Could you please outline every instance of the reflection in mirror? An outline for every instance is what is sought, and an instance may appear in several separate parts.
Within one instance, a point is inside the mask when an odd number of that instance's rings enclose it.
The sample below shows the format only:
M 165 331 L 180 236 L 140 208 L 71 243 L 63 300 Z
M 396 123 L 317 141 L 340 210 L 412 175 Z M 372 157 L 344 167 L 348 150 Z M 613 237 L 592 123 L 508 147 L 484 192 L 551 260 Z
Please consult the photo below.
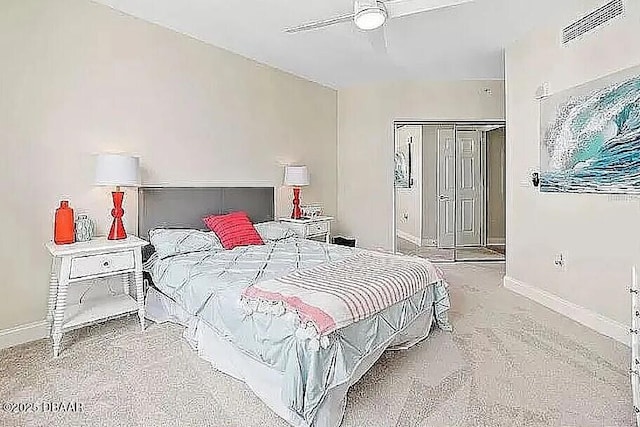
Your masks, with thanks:
M 455 207 L 454 164 L 454 126 L 450 125 L 406 125 L 395 127 L 395 157 L 406 151 L 405 147 L 410 144 L 411 181 L 412 185 L 408 187 L 400 185 L 397 179 L 395 189 L 396 248 L 399 253 L 418 256 L 437 261 L 453 261 L 455 253 L 454 213 Z M 451 164 L 448 168 L 446 162 Z
M 505 259 L 505 192 L 505 126 L 473 126 L 457 127 L 456 132 L 456 183 L 456 220 L 457 224 L 455 260 L 475 261 L 479 260 L 500 261 Z
M 505 132 L 504 125 L 463 125 L 449 124 L 405 124 L 396 126 L 394 138 L 394 172 L 396 249 L 399 253 L 427 258 L 433 261 L 444 262 L 458 260 L 504 260 L 505 254 Z

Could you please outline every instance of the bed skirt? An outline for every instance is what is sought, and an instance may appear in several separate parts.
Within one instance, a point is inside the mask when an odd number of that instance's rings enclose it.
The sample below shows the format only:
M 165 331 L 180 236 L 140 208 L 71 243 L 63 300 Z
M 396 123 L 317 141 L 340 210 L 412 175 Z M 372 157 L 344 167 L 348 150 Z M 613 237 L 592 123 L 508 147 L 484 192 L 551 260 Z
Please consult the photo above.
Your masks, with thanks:
M 289 408 L 280 398 L 280 394 L 272 391 L 281 389 L 285 383 L 284 374 L 256 360 L 240 350 L 227 340 L 220 337 L 207 323 L 183 310 L 177 303 L 154 288 L 149 287 L 146 297 L 146 317 L 157 323 L 172 322 L 185 326 L 184 337 L 197 352 L 199 356 L 212 364 L 214 368 L 243 382 L 271 409 L 279 416 L 295 427 L 338 427 L 341 423 L 345 412 L 348 389 L 362 377 L 374 364 L 385 350 L 401 350 L 409 348 L 428 337 L 433 321 L 433 306 L 415 318 L 413 322 L 400 330 L 361 361 L 347 382 L 336 385 L 328 389 L 313 420 L 310 424 Z

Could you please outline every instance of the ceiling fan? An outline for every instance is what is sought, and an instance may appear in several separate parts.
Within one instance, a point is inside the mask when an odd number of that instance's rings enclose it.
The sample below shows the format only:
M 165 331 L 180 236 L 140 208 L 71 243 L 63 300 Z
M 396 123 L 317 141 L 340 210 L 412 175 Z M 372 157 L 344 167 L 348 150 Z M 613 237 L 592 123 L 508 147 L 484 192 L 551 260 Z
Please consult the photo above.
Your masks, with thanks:
M 285 29 L 285 33 L 295 33 L 317 29 L 345 22 L 353 21 L 358 28 L 369 32 L 370 41 L 376 50 L 386 52 L 386 38 L 384 32 L 384 24 L 390 19 L 395 19 L 416 14 L 459 5 L 470 2 L 475 0 L 389 0 L 385 1 L 375 0 L 354 0 L 354 9 L 353 13 L 344 14 L 327 19 L 310 22 L 297 26 Z

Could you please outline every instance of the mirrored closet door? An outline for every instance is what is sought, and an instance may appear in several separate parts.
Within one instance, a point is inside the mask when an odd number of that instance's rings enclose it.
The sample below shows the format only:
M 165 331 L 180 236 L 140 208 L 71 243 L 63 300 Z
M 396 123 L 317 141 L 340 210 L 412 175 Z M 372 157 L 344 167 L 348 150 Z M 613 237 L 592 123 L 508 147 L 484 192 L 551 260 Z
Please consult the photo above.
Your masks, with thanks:
M 443 123 L 399 123 L 395 125 L 394 152 L 394 181 L 396 252 L 420 256 L 437 262 L 505 260 L 505 131 L 503 123 L 487 124 Z
M 504 125 L 457 125 L 456 130 L 456 219 L 456 260 L 505 260 L 505 138 Z

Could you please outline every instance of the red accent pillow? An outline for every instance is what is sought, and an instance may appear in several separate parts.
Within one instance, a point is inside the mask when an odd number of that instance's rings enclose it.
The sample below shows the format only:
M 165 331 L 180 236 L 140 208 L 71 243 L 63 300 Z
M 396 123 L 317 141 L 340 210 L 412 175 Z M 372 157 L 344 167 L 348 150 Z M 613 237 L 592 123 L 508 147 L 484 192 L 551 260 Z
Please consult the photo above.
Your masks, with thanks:
M 245 212 L 240 211 L 222 215 L 213 215 L 203 218 L 203 220 L 207 227 L 217 235 L 225 249 L 232 249 L 237 246 L 260 245 L 264 245 L 263 241 Z

